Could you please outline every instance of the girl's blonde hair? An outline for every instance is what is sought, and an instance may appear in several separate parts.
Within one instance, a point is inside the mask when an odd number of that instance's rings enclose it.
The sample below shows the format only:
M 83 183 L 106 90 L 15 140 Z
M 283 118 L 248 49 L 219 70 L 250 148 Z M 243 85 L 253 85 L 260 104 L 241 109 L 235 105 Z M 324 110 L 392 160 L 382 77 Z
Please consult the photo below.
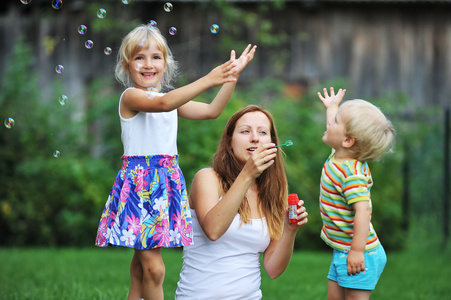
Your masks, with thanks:
M 147 25 L 140 25 L 127 34 L 122 41 L 117 58 L 117 61 L 115 69 L 115 78 L 126 87 L 132 87 L 134 84 L 131 75 L 126 73 L 124 68 L 128 68 L 129 61 L 140 49 L 149 47 L 151 41 L 155 42 L 158 48 L 163 54 L 166 69 L 163 78 L 162 87 L 168 88 L 172 88 L 171 83 L 176 78 L 178 71 L 178 65 L 173 56 L 169 48 L 166 40 L 158 28 Z
M 259 207 L 267 222 L 269 233 L 271 239 L 279 239 L 282 234 L 284 219 L 284 211 L 287 204 L 287 193 L 288 187 L 283 154 L 280 150 L 275 159 L 275 163 L 264 171 L 256 180 L 259 192 L 258 191 Z M 229 120 L 224 130 L 215 155 L 213 159 L 213 168 L 217 175 L 221 184 L 222 192 L 226 193 L 238 176 L 242 169 L 242 165 L 238 162 L 233 152 L 231 145 L 232 136 L 237 122 L 244 114 L 252 112 L 261 112 L 265 114 L 270 122 L 271 142 L 278 144 L 279 142 L 273 119 L 270 113 L 255 105 L 249 105 L 235 113 Z M 238 211 L 240 215 L 241 222 L 248 223 L 251 221 L 251 214 L 249 205 L 246 198 L 242 203 Z
M 391 122 L 386 117 L 379 108 L 364 100 L 358 99 L 345 101 L 340 107 L 339 111 L 346 111 L 344 121 L 345 135 L 355 138 L 355 142 L 351 149 L 355 154 L 357 160 L 364 161 L 372 161 L 377 160 L 382 157 L 387 150 L 392 151 L 394 142 L 395 130 Z

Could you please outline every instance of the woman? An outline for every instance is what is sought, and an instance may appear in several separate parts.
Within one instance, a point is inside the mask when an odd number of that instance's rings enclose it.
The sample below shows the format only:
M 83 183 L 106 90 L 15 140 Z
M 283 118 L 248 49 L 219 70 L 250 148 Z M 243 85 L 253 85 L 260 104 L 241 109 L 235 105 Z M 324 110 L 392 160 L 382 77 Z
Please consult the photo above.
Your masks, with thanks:
M 196 175 L 193 181 L 189 198 L 192 215 L 194 244 L 183 248 L 183 263 L 175 299 L 261 299 L 262 295 L 261 290 L 260 253 L 263 253 L 263 261 L 264 269 L 271 278 L 276 278 L 284 272 L 290 260 L 297 230 L 307 223 L 307 213 L 300 199 L 296 224 L 290 224 L 288 220 L 287 197 L 287 182 L 282 154 L 278 154 L 278 148 L 273 147 L 279 142 L 272 117 L 268 112 L 254 105 L 243 108 L 233 115 L 226 126 L 213 161 L 212 168 L 202 169 Z

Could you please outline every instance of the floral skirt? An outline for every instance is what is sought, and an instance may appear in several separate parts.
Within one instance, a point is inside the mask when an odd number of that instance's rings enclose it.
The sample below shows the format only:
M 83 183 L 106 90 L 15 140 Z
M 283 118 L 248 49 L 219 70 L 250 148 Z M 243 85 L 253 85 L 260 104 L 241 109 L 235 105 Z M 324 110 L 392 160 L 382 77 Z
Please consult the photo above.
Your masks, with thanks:
M 116 178 L 110 193 L 101 217 L 96 239 L 96 246 L 103 247 L 110 245 L 128 247 L 138 249 L 152 249 L 158 247 L 175 247 L 192 245 L 192 231 L 191 216 L 187 198 L 186 183 L 178 163 L 178 156 L 153 155 L 151 156 L 123 156 L 123 165 Z

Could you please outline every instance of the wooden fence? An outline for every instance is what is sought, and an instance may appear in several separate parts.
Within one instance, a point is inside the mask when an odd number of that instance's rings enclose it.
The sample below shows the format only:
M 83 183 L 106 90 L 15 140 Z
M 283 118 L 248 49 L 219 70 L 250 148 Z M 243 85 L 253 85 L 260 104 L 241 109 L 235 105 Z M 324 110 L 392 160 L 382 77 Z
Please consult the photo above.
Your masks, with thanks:
M 68 96 L 78 98 L 82 109 L 86 91 L 86 84 L 98 76 L 112 76 L 118 46 L 121 38 L 129 30 L 101 31 L 95 32 L 89 28 L 96 18 L 95 11 L 88 11 L 89 7 L 106 5 L 110 8 L 104 22 L 126 21 L 136 18 L 143 22 L 157 20 L 159 28 L 164 32 L 187 80 L 195 79 L 209 71 L 212 65 L 226 60 L 229 49 L 223 49 L 224 39 L 231 38 L 241 41 L 240 47 L 246 43 L 255 43 L 259 44 L 258 55 L 242 76 L 241 82 L 267 77 L 281 78 L 296 91 L 301 92 L 315 84 L 339 77 L 348 79 L 347 89 L 349 97 L 362 98 L 374 97 L 393 92 L 403 92 L 418 105 L 451 106 L 451 84 L 447 84 L 451 76 L 451 19 L 449 15 L 450 6 L 429 3 L 421 5 L 410 2 L 403 4 L 365 4 L 353 2 L 329 2 L 312 6 L 293 1 L 286 2 L 282 9 L 270 4 L 270 10 L 263 10 L 258 2 L 242 2 L 231 4 L 236 8 L 240 8 L 254 18 L 254 23 L 243 20 L 230 25 L 233 14 L 225 15 L 215 6 L 206 2 L 186 2 L 172 1 L 174 8 L 170 13 L 164 12 L 162 1 L 132 2 L 128 6 L 116 1 L 101 1 L 93 2 L 85 0 L 69 1 L 58 11 L 52 10 L 49 1 L 34 0 L 26 6 L 17 0 L 2 4 L 0 15 L 0 80 L 10 58 L 12 46 L 18 35 L 24 34 L 32 45 L 37 59 L 36 65 L 44 95 L 51 95 L 51 81 L 57 76 L 61 77 L 66 87 Z M 259 43 L 261 27 L 269 22 L 275 43 Z M 221 25 L 219 33 L 214 35 L 209 32 L 209 26 L 214 23 Z M 82 24 L 88 25 L 88 33 L 83 36 L 77 33 L 77 27 Z M 85 39 L 93 39 L 94 48 L 89 50 L 84 47 Z M 62 76 L 55 73 L 54 68 L 61 63 L 65 68 Z M 171 25 L 177 28 L 177 35 L 171 36 L 166 32 Z M 113 54 L 107 57 L 102 50 L 108 46 L 113 48 Z

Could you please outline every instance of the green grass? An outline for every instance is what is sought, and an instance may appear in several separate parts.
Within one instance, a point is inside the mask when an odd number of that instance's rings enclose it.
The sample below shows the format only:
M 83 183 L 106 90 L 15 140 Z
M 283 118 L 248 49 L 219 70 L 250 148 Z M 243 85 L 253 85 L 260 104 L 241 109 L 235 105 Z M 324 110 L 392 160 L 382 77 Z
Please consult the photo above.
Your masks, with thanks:
M 72 248 L 68 249 L 31 248 L 23 249 L 0 249 L 0 299 L 46 299 L 126 299 L 129 285 L 129 263 L 134 250 L 119 248 L 111 248 L 103 249 L 94 247 L 79 249 Z M 432 300 L 451 299 L 451 267 L 449 251 L 430 250 L 432 251 L 414 251 L 395 253 L 389 253 L 387 266 L 371 299 L 381 299 L 412 300 L 419 299 Z M 329 252 L 301 252 L 295 253 L 285 273 L 273 281 L 263 272 L 262 281 L 263 299 L 301 299 L 305 300 L 327 299 L 327 273 L 331 256 Z M 166 266 L 165 291 L 165 299 L 173 299 L 181 265 L 181 251 L 174 249 L 164 249 L 163 254 Z

